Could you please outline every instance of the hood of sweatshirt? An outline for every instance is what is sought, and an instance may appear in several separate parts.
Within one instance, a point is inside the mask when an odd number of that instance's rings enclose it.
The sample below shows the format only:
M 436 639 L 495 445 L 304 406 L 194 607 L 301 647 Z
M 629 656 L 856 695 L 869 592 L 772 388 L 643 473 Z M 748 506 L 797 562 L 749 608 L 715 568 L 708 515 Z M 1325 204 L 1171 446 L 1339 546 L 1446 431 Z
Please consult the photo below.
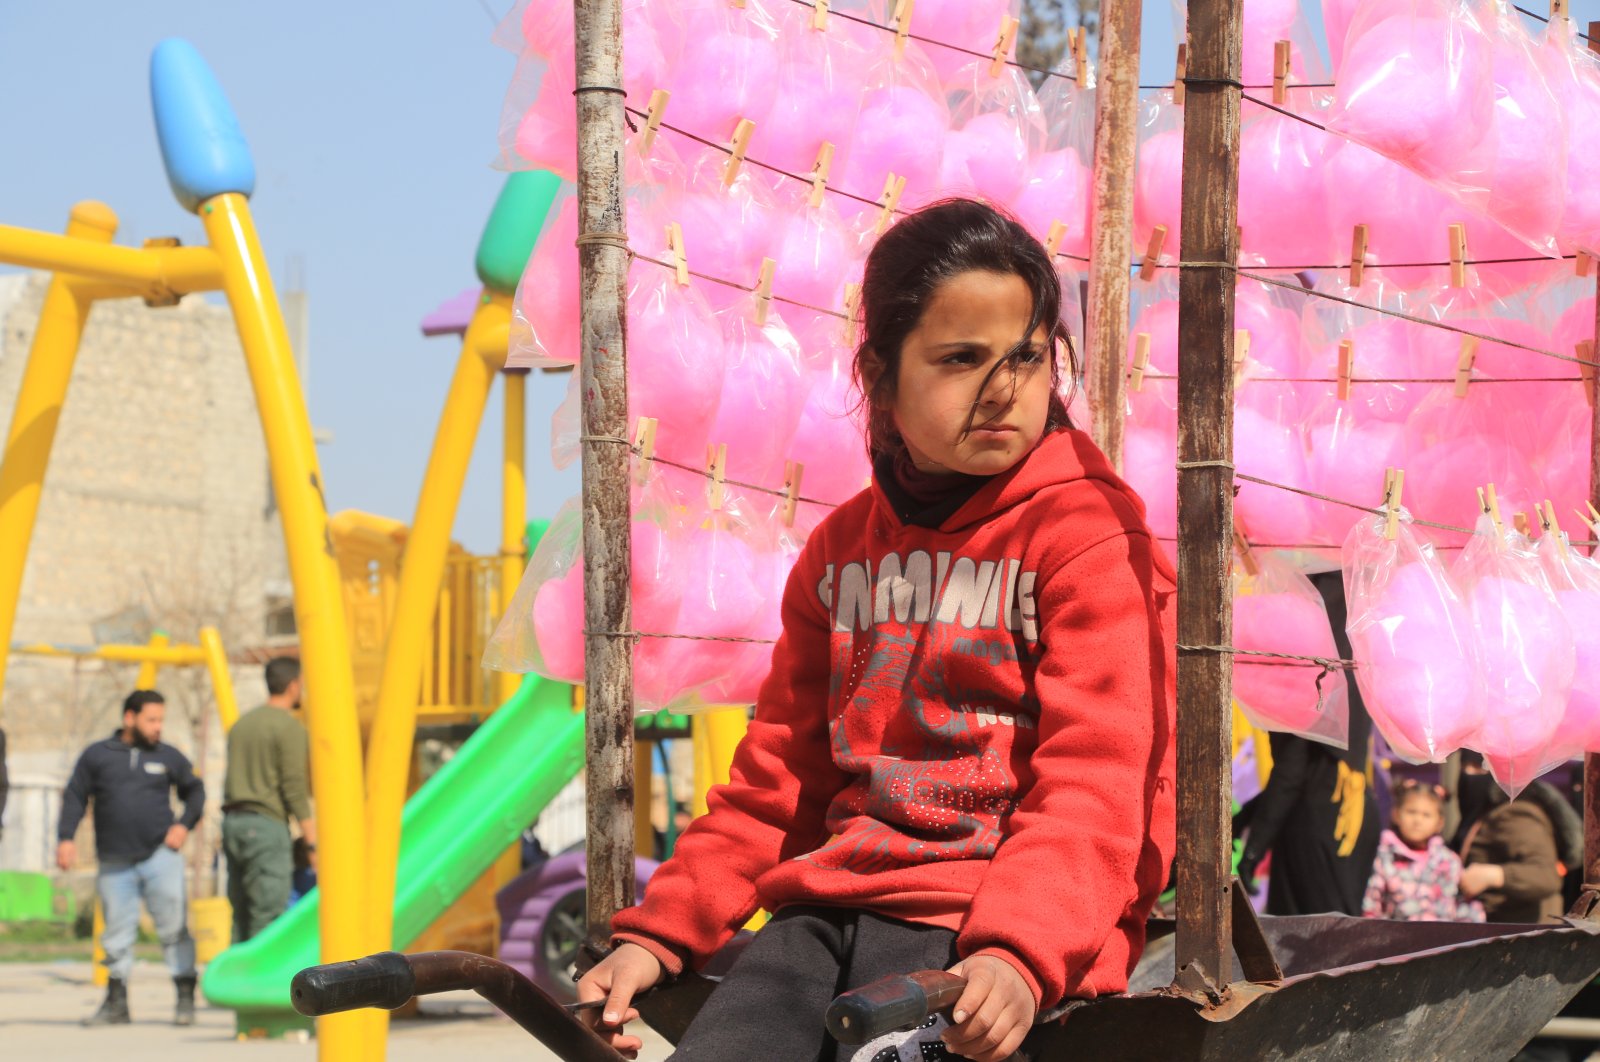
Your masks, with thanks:
M 1088 434 L 1077 429 L 1059 429 L 1044 436 L 1036 447 L 1009 469 L 992 477 L 938 527 L 941 532 L 958 532 L 982 522 L 1001 512 L 1028 501 L 1043 490 L 1082 480 L 1096 481 L 1131 500 L 1142 522 L 1145 511 L 1143 502 L 1128 484 L 1115 473 L 1110 463 Z M 876 474 L 872 486 L 874 501 L 887 513 L 895 509 Z

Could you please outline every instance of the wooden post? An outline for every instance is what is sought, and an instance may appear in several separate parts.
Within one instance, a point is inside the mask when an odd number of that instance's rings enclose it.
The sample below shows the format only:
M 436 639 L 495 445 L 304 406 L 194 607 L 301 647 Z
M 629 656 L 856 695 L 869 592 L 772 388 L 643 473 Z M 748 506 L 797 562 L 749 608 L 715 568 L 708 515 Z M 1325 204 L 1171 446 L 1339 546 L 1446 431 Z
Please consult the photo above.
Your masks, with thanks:
M 625 305 L 628 261 L 623 204 L 624 110 L 622 83 L 621 0 L 575 0 L 580 291 L 581 305 L 582 481 L 587 749 L 587 912 L 590 931 L 604 934 L 615 912 L 634 903 L 632 664 L 630 576 L 629 452 L 626 441 Z
M 1093 211 L 1086 328 L 1086 386 L 1095 440 L 1119 472 L 1122 468 L 1126 351 L 1129 322 L 1130 265 L 1133 260 L 1132 225 L 1133 178 L 1138 118 L 1138 77 L 1141 18 L 1141 0 L 1102 0 L 1093 164 Z
M 1593 890 L 1600 885 L 1600 754 L 1586 753 L 1585 758 L 1584 783 L 1585 869 L 1583 880 L 1587 895 L 1580 901 L 1579 908 L 1593 906 Z M 1600 401 L 1595 401 L 1591 409 L 1591 450 L 1590 505 L 1600 506 Z M 1596 42 L 1600 37 L 1600 22 L 1589 22 L 1588 29 L 1591 49 L 1600 50 Z M 1600 271 L 1597 271 L 1597 287 L 1595 337 L 1600 341 Z M 1600 556 L 1600 547 L 1591 552 Z M 1594 349 L 1600 349 L 1598 342 Z
M 1183 259 L 1202 264 L 1182 267 L 1179 286 L 1178 533 L 1178 642 L 1190 646 L 1231 645 L 1230 549 L 1233 526 L 1233 371 L 1235 263 L 1238 251 L 1237 212 L 1240 105 L 1241 0 L 1189 0 L 1188 92 L 1184 110 L 1182 213 Z M 1232 654 L 1222 650 L 1180 651 L 1178 669 L 1178 814 L 1176 986 L 1214 997 L 1231 976 L 1231 736 Z

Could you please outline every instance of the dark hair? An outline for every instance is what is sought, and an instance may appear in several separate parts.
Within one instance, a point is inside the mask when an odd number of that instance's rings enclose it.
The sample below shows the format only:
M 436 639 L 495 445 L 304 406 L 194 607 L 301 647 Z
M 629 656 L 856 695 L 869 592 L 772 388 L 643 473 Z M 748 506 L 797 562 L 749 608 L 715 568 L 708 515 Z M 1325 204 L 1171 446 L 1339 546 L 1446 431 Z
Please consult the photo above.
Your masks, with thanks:
M 970 199 L 955 198 L 937 202 L 900 219 L 879 239 L 867 258 L 861 291 L 860 336 L 854 359 L 854 374 L 867 408 L 868 453 L 873 459 L 904 447 L 888 407 L 896 391 L 903 342 L 919 323 L 928 304 L 941 285 L 960 274 L 973 271 L 1015 275 L 1022 279 L 1032 294 L 1032 315 L 1026 332 L 1017 338 L 1017 349 L 994 366 L 974 394 L 973 415 L 994 374 L 1009 365 L 1014 367 L 1025 344 L 1042 324 L 1048 330 L 1047 344 L 1054 350 L 1058 340 L 1064 342 L 1074 382 L 1077 375 L 1076 353 L 1061 322 L 1062 296 L 1060 279 L 1048 252 L 1020 223 L 995 207 Z M 1059 360 L 1051 355 L 1051 386 L 1046 431 L 1071 424 L 1061 393 Z
M 123 706 L 124 714 L 132 712 L 136 716 L 140 714 L 145 706 L 149 704 L 165 704 L 165 697 L 156 690 L 135 690 L 125 698 Z
M 284 656 L 271 659 L 265 664 L 264 675 L 269 695 L 276 696 L 283 694 L 293 682 L 300 677 L 301 667 L 298 659 Z
M 1401 779 L 1394 784 L 1392 792 L 1393 806 L 1397 812 L 1411 796 L 1423 796 L 1432 800 L 1442 811 L 1447 797 L 1447 791 L 1440 785 L 1427 783 L 1414 779 Z

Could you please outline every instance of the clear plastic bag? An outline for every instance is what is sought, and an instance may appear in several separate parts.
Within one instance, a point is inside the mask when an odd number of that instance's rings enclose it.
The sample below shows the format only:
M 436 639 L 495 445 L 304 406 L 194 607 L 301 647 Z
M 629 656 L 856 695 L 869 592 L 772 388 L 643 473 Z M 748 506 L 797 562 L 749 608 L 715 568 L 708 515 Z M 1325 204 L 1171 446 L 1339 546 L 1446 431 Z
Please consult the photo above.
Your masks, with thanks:
M 676 18 L 682 30 L 683 58 L 667 70 L 667 83 L 651 86 L 670 90 L 669 123 L 715 143 L 730 139 L 740 118 L 755 122 L 758 137 L 762 136 L 778 92 L 779 53 L 776 18 L 759 3 L 749 2 L 737 8 L 726 0 L 691 0 L 677 5 L 653 4 Z
M 1357 11 L 1347 33 L 1328 126 L 1331 132 L 1346 136 L 1430 179 L 1449 184 L 1458 199 L 1479 210 L 1488 205 L 1490 171 L 1494 157 L 1494 104 L 1493 45 L 1470 0 L 1396 0 L 1362 5 Z
M 830 17 L 826 30 L 814 29 L 810 6 L 786 5 L 787 20 L 779 37 L 780 57 L 777 94 L 766 124 L 776 134 L 760 136 L 761 160 L 799 176 L 810 173 L 824 141 L 834 146 L 833 166 L 840 167 L 848 156 L 854 135 L 869 54 L 851 31 L 853 24 L 844 19 Z
M 765 325 L 757 324 L 758 308 L 753 296 L 719 313 L 728 361 L 716 420 L 710 434 L 711 442 L 728 444 L 727 477 L 773 489 L 783 485 L 784 458 L 800 420 L 812 381 L 804 367 L 799 345 L 778 312 L 768 311 Z
M 1493 19 L 1490 28 L 1493 50 L 1494 110 L 1494 154 L 1488 173 L 1488 215 L 1530 247 L 1544 254 L 1557 254 L 1556 232 L 1562 216 L 1566 194 L 1566 115 L 1546 77 L 1540 52 L 1515 11 L 1503 0 L 1491 0 Z
M 925 53 L 913 42 L 907 42 L 900 57 L 893 54 L 892 35 L 884 34 L 885 42 L 867 71 L 853 142 L 843 165 L 834 166 L 832 186 L 858 199 L 837 196 L 834 205 L 853 229 L 871 228 L 877 217 L 875 204 L 883 194 L 886 178 L 890 173 L 907 180 L 898 205 L 909 210 L 935 200 L 945 139 L 950 127 L 950 112 L 942 90 Z
M 923 45 L 934 68 L 943 83 L 959 83 L 964 67 L 972 61 L 971 51 L 986 53 L 991 51 L 998 36 L 1002 15 L 1020 15 L 1019 0 L 918 0 L 912 11 L 910 31 L 913 35 L 938 43 Z M 889 20 L 882 18 L 879 23 L 887 25 Z M 1014 50 L 1007 57 L 1014 57 Z
M 1339 657 L 1324 601 L 1310 581 L 1282 556 L 1267 550 L 1251 550 L 1248 560 L 1236 561 L 1234 569 L 1233 644 L 1240 650 L 1335 659 Z M 1344 670 L 1322 671 L 1304 661 L 1267 658 L 1240 653 L 1234 659 L 1234 697 L 1257 727 L 1294 734 L 1345 749 L 1348 743 L 1348 689 Z
M 945 140 L 938 181 L 940 195 L 976 197 L 1008 210 L 1016 203 L 1028 179 L 1031 160 L 1042 152 L 1046 136 L 1043 112 L 1027 78 L 1016 68 L 1004 67 L 997 76 L 991 76 L 989 61 L 975 61 L 962 68 L 947 97 L 952 113 L 952 127 Z
M 1563 208 L 1557 231 L 1559 246 L 1564 250 L 1600 250 L 1600 200 L 1592 192 L 1600 183 L 1600 62 L 1576 37 L 1577 27 L 1571 19 L 1552 19 L 1537 48 L 1537 61 L 1565 119 L 1565 148 Z
M 1478 643 L 1467 604 L 1430 546 L 1415 535 L 1409 514 L 1401 512 L 1393 538 L 1386 537 L 1386 515 L 1360 518 L 1343 544 L 1342 565 L 1348 605 L 1347 627 L 1358 684 L 1366 709 L 1396 754 L 1413 762 L 1441 762 L 1478 731 L 1486 715 Z
M 657 209 L 675 211 L 675 216 L 667 220 L 679 222 L 692 266 L 705 274 L 747 287 L 755 285 L 763 260 L 773 254 L 773 233 L 778 223 L 778 210 L 770 189 L 749 165 L 742 167 L 732 183 L 725 183 L 724 174 L 729 157 L 725 152 L 705 147 L 688 156 L 688 175 L 677 198 Z M 744 292 L 727 284 L 703 283 L 698 288 L 715 311 L 724 309 L 743 299 Z
M 1534 779 L 1572 754 L 1572 750 L 1552 747 L 1572 690 L 1575 661 L 1573 633 L 1545 574 L 1524 536 L 1503 530 L 1488 512 L 1480 516 L 1473 536 L 1451 571 L 1465 598 L 1478 637 L 1485 709 L 1482 725 L 1465 743 L 1480 752 L 1497 781 L 1512 797 Z
M 1047 240 L 1054 222 L 1059 222 L 1065 227 L 1059 249 L 1063 254 L 1087 261 L 1090 252 L 1092 207 L 1092 159 L 1095 101 L 1094 89 L 1062 77 L 1051 77 L 1041 88 L 1037 97 L 1047 125 L 1045 147 L 1030 158 L 1026 180 L 1012 207 L 1017 217 L 1041 242 Z
M 1349 229 L 1339 230 L 1333 227 L 1325 163 L 1339 143 L 1325 131 L 1285 114 L 1253 106 L 1247 108 L 1241 133 L 1238 211 L 1241 253 L 1259 258 L 1265 270 L 1295 272 L 1344 260 L 1349 250 Z M 1315 121 L 1323 117 L 1303 92 L 1293 101 Z
M 842 503 L 860 492 L 867 484 L 872 470 L 867 459 L 861 397 L 844 365 L 830 365 L 814 371 L 812 385 L 788 451 L 788 459 L 803 464 L 801 495 L 831 505 Z M 820 508 L 803 502 L 800 507 L 802 513 Z
M 1571 693 L 1560 725 L 1552 740 L 1554 746 L 1573 755 L 1588 751 L 1600 751 L 1600 563 L 1573 550 L 1568 535 L 1548 528 L 1536 547 L 1540 563 L 1574 635 L 1575 667 Z

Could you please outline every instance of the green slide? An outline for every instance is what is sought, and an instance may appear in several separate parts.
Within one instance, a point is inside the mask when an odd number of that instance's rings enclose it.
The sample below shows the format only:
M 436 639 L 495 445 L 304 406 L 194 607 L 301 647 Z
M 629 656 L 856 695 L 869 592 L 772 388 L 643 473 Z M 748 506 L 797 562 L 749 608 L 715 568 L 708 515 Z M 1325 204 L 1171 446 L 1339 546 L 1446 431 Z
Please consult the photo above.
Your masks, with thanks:
M 572 709 L 572 687 L 529 674 L 511 699 L 489 717 L 452 758 L 411 797 L 404 809 L 395 906 L 394 945 L 405 948 L 494 862 L 580 769 L 584 759 L 584 717 Z M 239 1028 L 274 1032 L 310 1024 L 291 1010 L 289 981 L 301 969 L 319 963 L 319 896 L 314 890 L 254 939 L 226 950 L 205 968 L 202 986 L 208 1003 L 237 1010 Z

